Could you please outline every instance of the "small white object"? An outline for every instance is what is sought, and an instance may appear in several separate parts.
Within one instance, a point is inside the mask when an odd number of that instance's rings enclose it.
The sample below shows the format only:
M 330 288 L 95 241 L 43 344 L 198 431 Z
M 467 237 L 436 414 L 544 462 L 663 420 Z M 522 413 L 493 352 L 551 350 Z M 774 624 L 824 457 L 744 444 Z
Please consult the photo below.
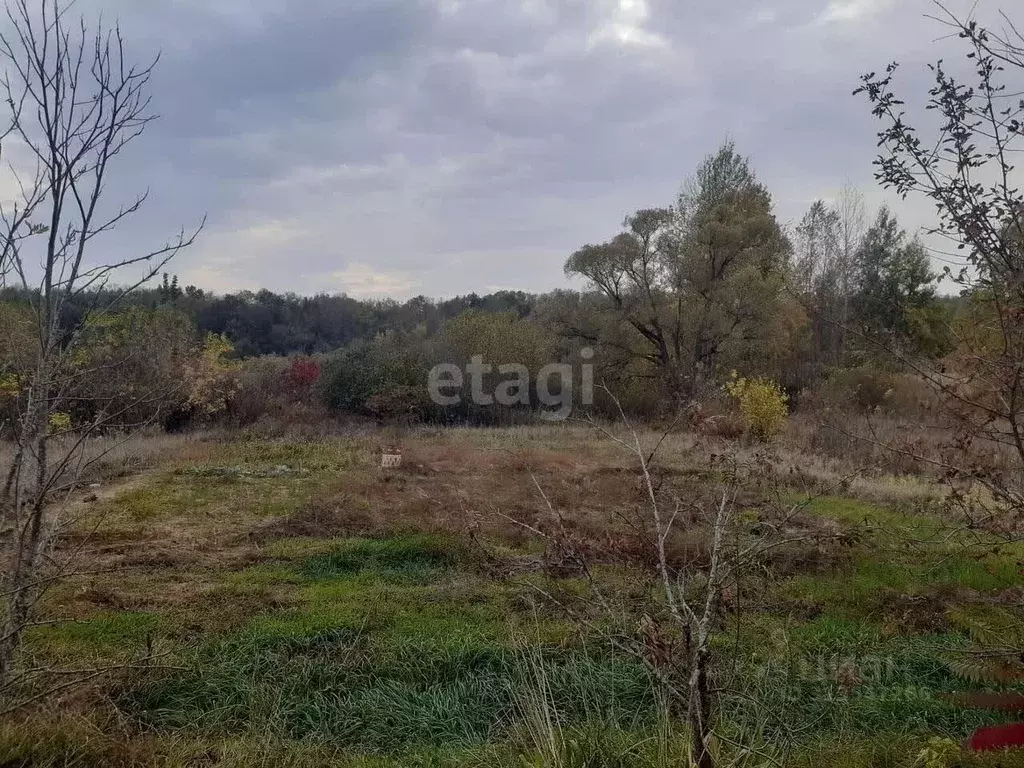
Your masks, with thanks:
M 402 460 L 402 454 L 392 454 L 384 453 L 382 456 L 381 467 L 386 469 L 391 468 L 397 468 L 401 466 Z

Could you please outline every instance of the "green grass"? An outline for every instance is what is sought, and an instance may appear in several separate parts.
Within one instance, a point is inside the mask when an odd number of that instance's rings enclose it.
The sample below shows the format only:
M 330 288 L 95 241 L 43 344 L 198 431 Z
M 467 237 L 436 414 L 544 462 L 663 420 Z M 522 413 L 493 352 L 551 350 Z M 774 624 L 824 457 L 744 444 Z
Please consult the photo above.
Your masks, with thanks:
M 428 747 L 483 746 L 510 726 L 516 677 L 515 654 L 501 646 L 483 642 L 432 642 L 408 640 L 374 650 L 369 637 L 359 628 L 341 627 L 306 635 L 274 634 L 267 627 L 204 648 L 195 659 L 196 672 L 174 677 L 126 695 L 120 705 L 150 725 L 161 729 L 192 728 L 226 734 L 270 731 L 294 739 L 370 752 L 381 752 Z M 548 653 L 550 683 L 554 702 L 567 717 L 579 719 L 599 713 L 612 723 L 655 718 L 655 701 L 646 671 L 638 662 L 552 649 Z
M 422 750 L 478 750 L 517 738 L 516 690 L 522 683 L 521 655 L 512 648 L 517 638 L 510 601 L 525 588 L 520 582 L 492 582 L 473 572 L 467 553 L 458 543 L 429 535 L 388 539 L 332 541 L 313 556 L 250 568 L 232 577 L 231 583 L 290 588 L 297 602 L 293 608 L 260 616 L 243 632 L 204 646 L 189 663 L 195 670 L 125 694 L 121 706 L 160 732 L 196 729 L 229 739 L 268 731 L 285 740 L 371 754 L 425 754 Z M 1001 721 L 999 716 L 957 709 L 936 696 L 959 686 L 941 654 L 965 645 L 958 637 L 893 638 L 878 623 L 834 611 L 814 620 L 785 627 L 775 619 L 760 625 L 754 652 L 743 661 L 739 696 L 724 699 L 725 720 L 739 730 L 757 732 L 777 744 L 802 744 L 812 734 L 832 733 L 868 741 L 882 733 L 922 739 L 935 733 L 961 738 L 980 724 Z M 545 645 L 542 654 L 553 706 L 570 730 L 597 720 L 626 733 L 651 732 L 658 720 L 657 698 L 647 672 L 637 660 L 611 651 L 601 640 L 595 645 Z M 847 596 L 858 605 L 883 584 L 888 588 L 910 583 L 865 560 L 862 591 Z M 837 682 L 837 667 L 849 657 L 857 663 L 864 681 L 848 696 Z M 538 635 L 571 637 L 568 624 L 536 621 Z M 582 588 L 578 578 L 548 585 L 573 595 Z M 840 608 L 842 576 L 837 576 L 833 603 Z M 281 549 L 298 555 L 293 544 Z
M 26 642 L 33 652 L 45 654 L 55 660 L 72 660 L 77 663 L 87 659 L 103 659 L 138 653 L 146 649 L 147 638 L 158 633 L 161 628 L 161 619 L 158 615 L 142 612 L 101 613 L 87 619 L 38 627 L 30 630 Z
M 362 441 L 345 438 L 327 438 L 319 441 L 309 442 L 275 441 L 238 439 L 229 442 L 218 448 L 216 463 L 210 462 L 197 466 L 209 468 L 215 466 L 223 467 L 242 466 L 253 468 L 269 468 L 283 466 L 317 475 L 340 472 L 347 469 L 371 467 L 374 456 L 372 449 Z
M 307 560 L 303 568 L 303 575 L 315 580 L 333 579 L 362 574 L 373 573 L 383 578 L 401 581 L 428 581 L 440 572 L 451 569 L 466 556 L 461 545 L 454 541 L 428 536 L 411 536 L 406 538 L 379 540 L 350 540 L 335 551 L 315 556 Z
M 685 764 L 685 739 L 679 722 L 661 739 L 664 715 L 648 672 L 638 660 L 613 648 L 603 631 L 635 636 L 637 620 L 650 606 L 636 594 L 616 620 L 593 608 L 589 626 L 575 625 L 534 591 L 533 581 L 564 602 L 586 608 L 587 582 L 581 578 L 550 578 L 533 569 L 501 575 L 460 538 L 411 532 L 386 538 L 294 538 L 256 544 L 252 556 L 117 575 L 125 594 L 159 594 L 160 585 L 195 586 L 196 597 L 149 611 L 93 612 L 79 623 L 35 628 L 29 640 L 33 654 L 66 662 L 131 657 L 156 633 L 184 642 L 168 663 L 181 669 L 120 678 L 103 688 L 118 708 L 113 725 L 82 730 L 77 715 L 58 725 L 37 723 L 26 734 L 0 726 L 0 765 L 65 766 L 333 766 L 357 768 L 660 768 Z M 938 694 L 967 687 L 952 673 L 947 657 L 970 646 L 972 621 L 995 626 L 1017 610 L 983 603 L 1018 581 L 1022 547 L 963 549 L 966 539 L 944 540 L 942 521 L 923 514 L 905 514 L 852 499 L 823 498 L 809 505 L 810 514 L 836 520 L 851 534 L 851 547 L 833 569 L 808 570 L 766 588 L 766 609 L 742 615 L 740 639 L 733 638 L 734 617 L 725 615 L 712 649 L 723 694 L 719 718 L 726 739 L 766 749 L 774 761 L 753 752 L 729 766 L 849 766 L 910 768 L 929 737 L 961 740 L 978 725 L 1000 721 L 1002 716 L 951 707 Z M 372 485 L 373 447 L 361 439 L 298 443 L 237 440 L 218 446 L 206 461 L 176 466 L 107 503 L 113 527 L 144 532 L 152 525 L 181 525 L 200 539 L 207 530 L 241 538 L 264 518 L 288 516 L 331 490 Z M 557 732 L 557 759 L 542 760 L 524 708 L 540 668 Z M 600 565 L 592 572 L 612 594 L 632 595 L 640 580 L 625 566 Z M 525 543 L 497 542 L 492 551 L 510 562 L 543 545 L 532 539 Z M 938 620 L 934 631 L 903 618 L 902 610 L 917 610 Z M 849 691 L 840 684 L 840 667 L 855 664 L 861 680 Z M 381 503 L 371 494 L 354 493 L 344 502 L 355 507 Z M 76 601 L 71 587 L 53 592 L 57 602 Z M 740 754 L 725 738 L 720 748 L 734 759 Z
M 309 502 L 320 486 L 308 478 L 294 477 L 280 477 L 192 476 L 175 473 L 167 473 L 146 486 L 129 490 L 107 503 L 104 510 L 108 524 L 149 524 L 174 518 L 208 518 L 212 516 L 225 516 L 241 519 L 280 516 L 293 512 Z
M 932 610 L 937 620 L 942 621 L 943 606 L 954 608 L 981 597 L 992 597 L 1020 582 L 1021 545 L 1006 545 L 996 538 L 977 531 L 950 531 L 949 526 L 937 518 L 906 514 L 851 499 L 821 498 L 809 503 L 808 512 L 841 522 L 853 533 L 855 542 L 850 556 L 833 570 L 799 574 L 785 581 L 777 591 L 780 596 L 819 605 L 825 611 L 836 616 L 878 622 L 884 618 L 889 607 L 903 598 L 924 598 L 933 600 L 924 610 Z
M 122 707 L 159 730 L 187 728 L 230 735 L 272 731 L 288 739 L 347 748 L 368 753 L 427 748 L 486 747 L 496 735 L 510 732 L 514 718 L 513 695 L 517 682 L 517 653 L 510 645 L 519 632 L 511 626 L 508 601 L 517 586 L 490 582 L 458 567 L 467 565 L 467 552 L 459 543 L 437 537 L 413 536 L 394 539 L 336 541 L 331 550 L 300 561 L 254 567 L 232 577 L 231 583 L 292 588 L 299 604 L 293 609 L 259 616 L 246 631 L 203 646 L 188 662 L 193 670 L 123 694 Z M 599 715 L 608 723 L 653 722 L 656 715 L 655 699 L 648 674 L 639 661 L 595 648 L 551 647 L 544 651 L 555 705 L 574 723 Z M 536 620 L 537 633 L 567 637 L 567 625 Z

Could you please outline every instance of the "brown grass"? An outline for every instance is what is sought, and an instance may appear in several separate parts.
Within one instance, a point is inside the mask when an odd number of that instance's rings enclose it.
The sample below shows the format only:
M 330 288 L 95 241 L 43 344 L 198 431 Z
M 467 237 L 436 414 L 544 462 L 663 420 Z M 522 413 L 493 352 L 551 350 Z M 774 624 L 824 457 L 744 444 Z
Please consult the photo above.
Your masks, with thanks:
M 484 559 L 495 575 L 511 575 L 525 570 L 572 571 L 576 554 L 595 564 L 628 564 L 646 570 L 653 565 L 645 486 L 628 453 L 587 426 L 571 425 L 498 429 L 410 429 L 381 434 L 326 438 L 313 444 L 232 442 L 223 436 L 143 436 L 111 453 L 111 476 L 134 467 L 154 467 L 100 488 L 92 502 L 79 498 L 81 520 L 64 539 L 58 553 L 78 556 L 77 570 L 88 572 L 53 592 L 53 614 L 81 618 L 101 611 L 152 611 L 179 617 L 185 633 L 234 627 L 285 598 L 271 591 L 254 589 L 242 595 L 224 591 L 224 576 L 275 559 L 276 541 L 388 536 L 406 532 L 435 532 L 470 538 L 489 556 Z M 799 451 L 792 433 L 775 448 L 776 460 L 760 461 L 764 446 L 687 433 L 666 436 L 655 463 L 654 483 L 665 505 L 684 501 L 678 525 L 667 545 L 670 562 L 700 564 L 709 557 L 701 515 L 714 506 L 725 466 L 740 465 L 750 491 L 737 503 L 766 515 L 787 508 L 787 499 L 827 491 L 911 507 L 934 494 L 923 478 L 895 478 L 876 469 L 852 476 L 849 462 Z M 801 516 L 786 523 L 809 543 L 776 552 L 764 566 L 777 575 L 834 568 L 846 554 L 818 517 Z M 241 478 L 194 473 L 193 469 L 245 464 L 245 457 L 286 455 L 294 447 L 300 456 L 355 458 L 280 477 L 257 471 Z M 398 445 L 405 456 L 401 469 L 390 471 L 379 469 L 379 452 L 383 444 Z M 651 446 L 662 436 L 648 431 L 640 437 Z M 141 513 L 157 503 L 158 514 Z

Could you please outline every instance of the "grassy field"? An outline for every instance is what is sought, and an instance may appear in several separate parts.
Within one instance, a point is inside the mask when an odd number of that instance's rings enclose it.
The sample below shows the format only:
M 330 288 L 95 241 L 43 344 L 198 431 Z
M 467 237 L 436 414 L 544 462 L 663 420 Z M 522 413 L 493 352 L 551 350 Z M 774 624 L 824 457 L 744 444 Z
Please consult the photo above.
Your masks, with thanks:
M 61 550 L 78 553 L 79 574 L 55 585 L 46 598 L 46 624 L 33 629 L 27 645 L 32 664 L 99 671 L 119 666 L 51 703 L 11 716 L 0 729 L 0 766 L 567 766 L 686 766 L 686 735 L 643 662 L 616 649 L 615 636 L 636 631 L 641 617 L 655 612 L 643 541 L 624 511 L 642 512 L 645 494 L 635 467 L 617 445 L 582 427 L 420 431 L 401 436 L 404 465 L 394 472 L 378 468 L 383 435 L 296 441 L 217 437 L 176 442 L 150 467 L 77 502 L 84 514 Z M 970 681 L 971 652 L 983 632 L 1009 638 L 1020 617 L 1021 549 L 978 532 L 952 531 L 926 482 L 876 473 L 844 479 L 845 469 L 792 453 L 749 473 L 743 503 L 810 501 L 799 525 L 828 533 L 828 543 L 783 551 L 741 576 L 719 622 L 713 648 L 722 765 L 851 766 L 1024 765 L 1024 760 L 960 758 L 954 746 L 978 726 L 1006 718 L 955 705 L 940 694 L 985 687 Z M 698 497 L 715 479 L 722 446 L 683 436 L 669 438 L 658 455 L 659 492 Z M 586 543 L 619 611 L 598 609 L 581 574 L 562 569 L 527 526 L 543 529 L 548 511 L 534 480 L 580 541 Z M 701 558 L 701 541 L 679 535 L 672 557 Z

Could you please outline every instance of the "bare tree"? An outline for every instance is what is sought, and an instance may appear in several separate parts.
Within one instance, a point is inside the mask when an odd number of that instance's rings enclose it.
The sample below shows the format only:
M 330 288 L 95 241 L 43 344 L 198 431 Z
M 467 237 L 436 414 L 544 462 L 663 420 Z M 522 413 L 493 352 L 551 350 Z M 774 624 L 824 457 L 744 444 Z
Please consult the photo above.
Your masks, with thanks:
M 971 304 L 965 320 L 954 329 L 957 350 L 946 366 L 934 367 L 907 360 L 933 387 L 957 431 L 957 441 L 945 466 L 947 477 L 962 489 L 980 483 L 986 492 L 963 495 L 972 507 L 986 509 L 989 520 L 1011 528 L 1024 523 L 1024 348 L 1024 200 L 1015 163 L 1024 131 L 1024 37 L 1005 15 L 1001 31 L 988 30 L 971 17 L 957 17 L 938 2 L 936 19 L 963 42 L 970 81 L 953 76 L 941 61 L 930 66 L 934 79 L 924 106 L 938 118 L 935 129 L 924 131 L 915 128 L 893 86 L 899 65 L 891 63 L 882 74 L 866 73 L 857 92 L 865 95 L 883 126 L 878 135 L 882 152 L 876 162 L 878 181 L 906 197 L 919 194 L 933 201 L 939 222 L 931 233 L 952 243 L 952 254 L 963 259 L 958 270 L 946 267 L 947 276 L 961 287 Z
M 863 194 L 847 180 L 841 189 L 834 207 L 839 217 L 840 249 L 837 272 L 839 292 L 841 296 L 840 331 L 840 347 L 841 353 L 846 350 L 847 329 L 851 320 L 851 306 L 852 296 L 855 289 L 856 257 L 867 231 L 867 217 Z
M 109 311 L 129 293 L 158 273 L 171 258 L 194 242 L 201 228 L 178 236 L 156 249 L 110 261 L 96 246 L 100 239 L 142 208 L 148 193 L 117 207 L 103 205 L 115 162 L 155 117 L 151 110 L 149 84 L 156 61 L 137 67 L 127 60 L 120 28 L 99 27 L 92 31 L 59 0 L 12 0 L 6 4 L 7 28 L 0 36 L 0 57 L 6 67 L 0 85 L 10 112 L 3 148 L 14 158 L 8 167 L 20 190 L 16 200 L 4 202 L 0 214 L 0 281 L 18 286 L 29 296 L 35 329 L 31 366 L 20 376 L 14 454 L 4 474 L 0 502 L 5 531 L 0 606 L 0 688 L 15 681 L 18 652 L 25 629 L 31 624 L 42 591 L 59 570 L 50 556 L 67 497 L 75 487 L 74 475 L 82 469 L 85 441 L 117 413 L 101 412 L 91 423 L 71 426 L 63 410 L 78 372 L 83 332 L 96 317 Z M 68 328 L 62 317 L 70 301 L 87 298 L 87 312 L 78 324 Z
M 619 624 L 626 623 L 628 614 L 639 606 L 633 594 L 627 607 L 617 603 L 613 591 L 591 565 L 592 551 L 573 534 L 562 513 L 551 500 L 535 476 L 533 482 L 551 520 L 546 530 L 505 517 L 547 540 L 549 562 L 559 563 L 559 569 L 581 572 L 588 581 L 591 604 L 582 612 L 555 597 L 542 586 L 533 585 L 544 598 L 560 606 L 576 621 L 591 630 L 605 635 L 616 648 L 644 662 L 668 699 L 686 714 L 693 763 L 700 768 L 713 768 L 717 763 L 715 743 L 725 738 L 717 727 L 716 702 L 725 689 L 725 681 L 717 679 L 712 644 L 716 632 L 721 633 L 724 609 L 739 610 L 735 602 L 747 575 L 763 570 L 770 555 L 780 549 L 810 545 L 818 549 L 840 539 L 839 532 L 809 529 L 799 521 L 814 497 L 790 504 L 787 493 L 758 505 L 739 499 L 743 470 L 735 457 L 722 457 L 720 468 L 725 479 L 705 493 L 683 495 L 665 486 L 657 465 L 659 453 L 675 426 L 660 434 L 644 436 L 619 406 L 620 425 L 612 428 L 591 419 L 585 421 L 624 451 L 638 474 L 644 500 L 636 513 L 622 513 L 630 529 L 641 532 L 646 552 L 643 588 L 652 599 L 636 630 L 610 634 L 589 618 L 594 607 Z M 672 543 L 697 536 L 706 541 L 706 557 L 680 560 Z M 752 471 L 761 474 L 772 460 L 766 456 L 756 458 Z M 757 505 L 757 518 L 736 513 L 741 507 L 748 512 Z M 608 398 L 618 406 L 614 393 L 603 389 Z M 848 476 L 835 485 L 850 481 Z

